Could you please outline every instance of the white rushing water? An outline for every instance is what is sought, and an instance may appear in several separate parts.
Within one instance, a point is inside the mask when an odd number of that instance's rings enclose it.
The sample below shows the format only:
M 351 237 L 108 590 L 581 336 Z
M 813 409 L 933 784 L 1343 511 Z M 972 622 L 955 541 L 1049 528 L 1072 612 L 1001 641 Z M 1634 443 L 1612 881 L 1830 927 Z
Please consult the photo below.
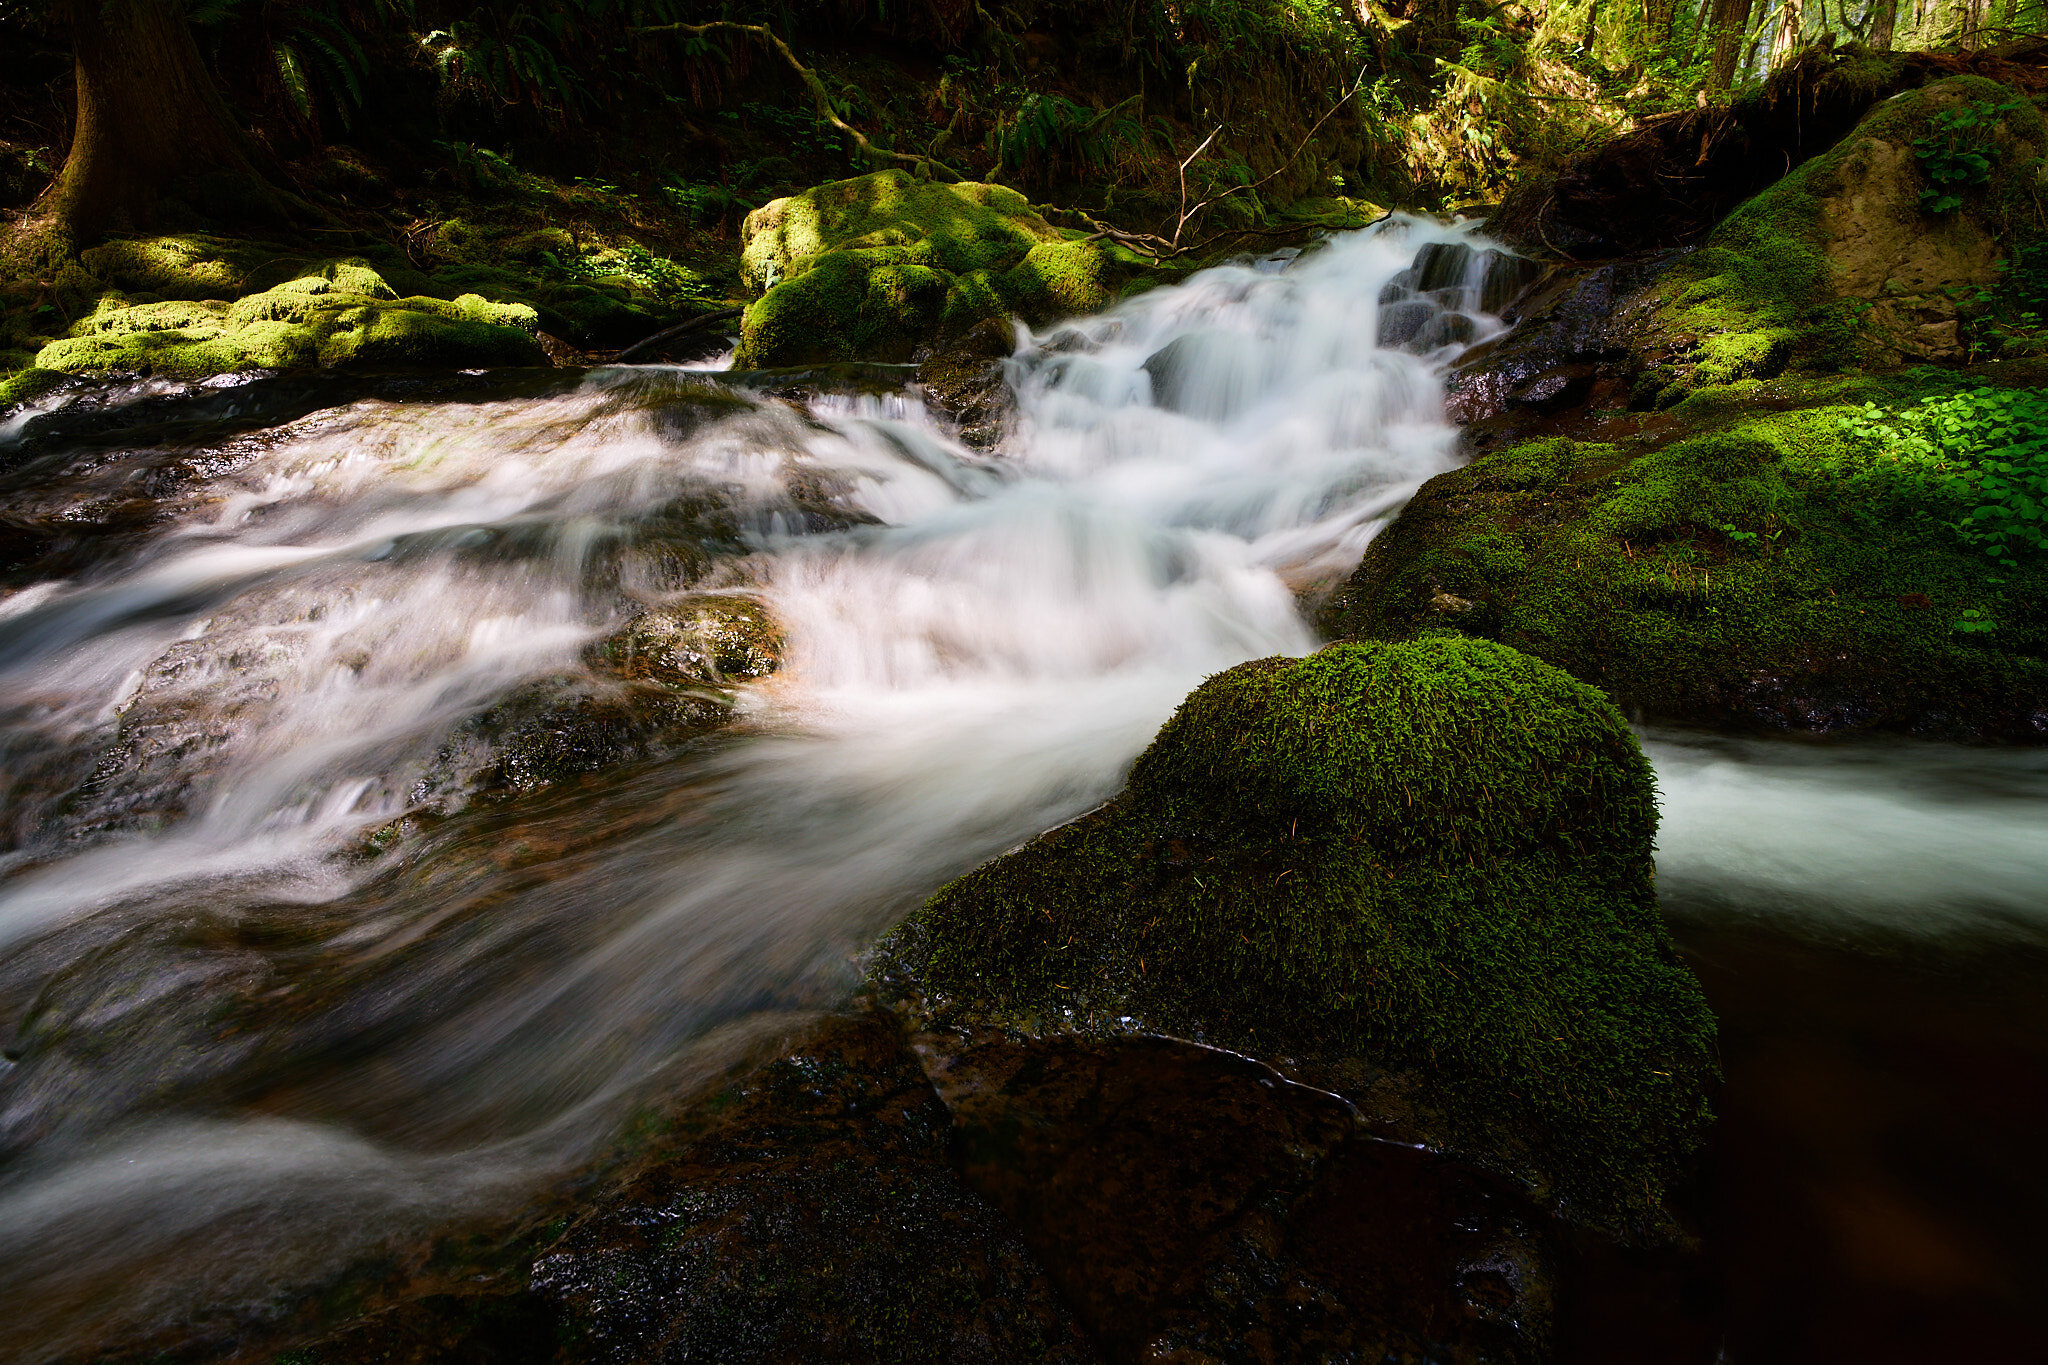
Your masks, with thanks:
M 1443 252 L 1426 296 L 1396 282 L 1425 244 L 1463 244 L 1470 230 L 1403 219 L 1308 254 L 1225 268 L 1031 339 L 1012 363 L 1016 428 L 993 454 L 962 447 L 907 397 L 734 404 L 702 376 L 656 368 L 595 371 L 570 390 L 491 403 L 352 403 L 222 443 L 161 498 L 161 527 L 120 560 L 0 602 L 0 702 L 17 839 L 0 890 L 0 979 L 23 1014 L 0 1091 L 0 1287 L 30 1352 L 204 1305 L 242 1305 L 580 1159 L 646 1078 L 714 1067 L 751 1027 L 835 999 L 865 943 L 941 880 L 1102 799 L 1180 698 L 1206 675 L 1251 657 L 1312 649 L 1293 593 L 1340 577 L 1420 481 L 1455 462 L 1440 378 L 1458 343 L 1498 329 L 1478 311 L 1481 258 Z M 578 672 L 580 651 L 631 613 L 709 588 L 758 596 L 787 632 L 783 672 L 746 694 L 737 738 L 590 800 L 593 824 L 653 801 L 674 810 L 523 880 L 471 852 L 437 853 L 447 875 L 339 855 L 446 778 L 450 734 L 519 685 Z M 339 982 L 346 997 L 228 1042 L 206 1020 Z M 60 800 L 43 790 L 61 755 L 114 745 L 120 755 Z M 70 471 L 83 506 L 135 475 L 117 461 Z M 706 577 L 665 575 L 659 545 L 669 534 L 715 561 Z M 280 931 L 289 949 L 203 948 Z M 220 1095 L 270 1094 L 247 1112 Z
M 965 447 L 909 397 L 737 401 L 713 379 L 674 368 L 608 369 L 524 398 L 350 402 L 202 448 L 46 456 L 47 516 L 91 519 L 149 482 L 159 519 L 111 558 L 0 600 L 0 995 L 10 1040 L 0 1071 L 0 1301 L 20 1360 L 212 1307 L 248 1313 L 378 1247 L 521 1192 L 589 1155 L 652 1077 L 673 1088 L 718 1071 L 749 1038 L 841 996 L 863 946 L 941 881 L 1103 799 L 1180 698 L 1207 675 L 1252 657 L 1313 649 L 1295 594 L 1337 581 L 1421 481 L 1456 462 L 1440 380 L 1461 345 L 1498 330 L 1479 310 L 1479 258 L 1438 251 L 1425 295 L 1403 286 L 1419 247 L 1470 244 L 1470 229 L 1401 219 L 1293 259 L 1222 268 L 1030 339 L 1011 364 L 1017 420 L 997 451 Z M 463 808 L 477 764 L 471 721 L 523 688 L 593 687 L 582 651 L 636 612 L 711 591 L 758 597 L 788 635 L 783 671 L 743 692 L 726 738 L 502 816 Z M 1985 849 L 1977 816 L 1927 817 L 1928 793 L 1669 740 L 1655 748 L 1665 785 L 1664 886 L 1703 905 L 1730 887 L 1769 886 L 1806 914 L 1855 866 L 1877 905 L 1914 901 L 1900 874 L 1932 838 Z M 2048 871 L 2005 807 L 1991 818 L 2000 913 L 2013 915 Z M 455 817 L 428 855 L 358 856 L 366 833 L 430 810 Z M 1816 799 L 1853 836 L 1780 818 Z

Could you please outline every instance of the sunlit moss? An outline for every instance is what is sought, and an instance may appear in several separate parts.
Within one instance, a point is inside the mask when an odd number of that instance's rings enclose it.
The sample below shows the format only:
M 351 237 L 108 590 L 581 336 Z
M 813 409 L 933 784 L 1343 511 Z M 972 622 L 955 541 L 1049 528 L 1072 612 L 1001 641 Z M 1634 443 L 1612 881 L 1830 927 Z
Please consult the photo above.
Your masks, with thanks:
M 2048 721 L 2048 565 L 2001 566 L 1958 537 L 1950 524 L 1965 510 L 1932 472 L 1864 449 L 1842 425 L 1867 401 L 1896 407 L 1952 380 L 1931 371 L 1887 380 L 1859 377 L 1778 380 L 1699 392 L 1671 412 L 1676 426 L 1621 446 L 1553 440 L 1504 449 L 1432 481 L 1373 548 L 1326 624 L 1336 633 L 1396 639 L 1436 626 L 1503 640 L 1598 684 L 1625 706 L 1668 717 L 1817 728 L 1900 728 L 1961 737 L 2041 738 Z M 1997 621 L 1990 633 L 1955 630 L 1967 610 Z
M 195 377 L 255 369 L 289 369 L 315 366 L 372 368 L 445 367 L 546 363 L 533 335 L 538 319 L 529 306 L 494 304 L 473 293 L 450 301 L 427 297 L 399 298 L 373 267 L 358 259 L 323 263 L 268 290 L 229 303 L 170 300 L 140 305 L 110 294 L 64 338 L 49 343 L 34 357 L 37 368 L 72 373 L 107 372 Z
M 907 360 L 919 349 L 988 319 L 1014 315 L 1037 321 L 1103 308 L 1142 279 L 1162 276 L 1144 257 L 1109 243 L 1078 240 L 1048 225 L 1022 196 L 1000 185 L 933 183 L 893 170 L 820 186 L 769 204 L 748 217 L 743 271 L 751 286 L 764 292 L 746 313 L 736 365 L 759 366 L 856 359 Z
M 28 366 L 0 381 L 0 408 L 33 401 L 65 381 L 66 376 L 58 371 Z

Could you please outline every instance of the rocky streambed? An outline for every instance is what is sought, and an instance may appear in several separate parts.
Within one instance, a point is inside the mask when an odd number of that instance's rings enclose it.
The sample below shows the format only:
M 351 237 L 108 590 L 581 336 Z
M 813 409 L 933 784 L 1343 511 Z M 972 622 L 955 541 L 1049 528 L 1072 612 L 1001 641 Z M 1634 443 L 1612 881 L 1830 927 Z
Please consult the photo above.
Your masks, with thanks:
M 2024 1003 L 2038 980 L 2048 775 L 2030 752 L 1933 745 L 2038 733 L 2031 560 L 2002 565 L 1936 519 L 1845 417 L 1955 392 L 1942 377 L 1826 373 L 1827 357 L 1694 316 L 1708 298 L 1781 317 L 1705 269 L 1742 272 L 1738 246 L 1539 274 L 1463 226 L 1411 221 L 1215 270 L 1017 338 L 966 304 L 1075 245 L 997 198 L 962 200 L 982 254 L 950 252 L 928 221 L 869 222 L 878 195 L 841 189 L 830 212 L 773 214 L 749 346 L 799 346 L 834 280 L 888 303 L 891 347 L 922 326 L 947 343 L 919 367 L 712 374 L 674 367 L 59 386 L 7 418 L 9 514 L 0 678 L 7 812 L 0 878 L 0 1272 L 22 1360 L 1498 1360 L 1918 1358 L 1957 1340 L 1990 1352 L 2025 1339 L 2038 1189 L 2022 1150 L 2045 1070 Z M 1886 203 L 1851 149 L 1808 164 L 1786 233 L 1826 259 L 1833 202 Z M 1920 734 L 1803 750 L 1754 738 L 1771 730 Z M 1964 382 L 2019 391 L 2032 372 L 2009 364 Z M 1631 716 L 1723 729 L 1631 731 Z

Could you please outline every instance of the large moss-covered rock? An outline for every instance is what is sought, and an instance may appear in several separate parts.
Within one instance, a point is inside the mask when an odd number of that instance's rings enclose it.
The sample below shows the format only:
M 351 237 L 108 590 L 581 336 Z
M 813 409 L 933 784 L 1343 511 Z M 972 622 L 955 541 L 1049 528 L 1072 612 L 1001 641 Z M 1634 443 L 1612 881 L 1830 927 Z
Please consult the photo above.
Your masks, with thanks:
M 494 304 L 474 293 L 451 300 L 420 296 L 401 299 L 369 262 L 347 259 L 319 263 L 268 289 L 234 300 L 169 298 L 145 303 L 111 292 L 63 338 L 48 343 L 35 357 L 36 368 L 66 373 L 111 372 L 196 377 L 254 369 L 458 367 L 548 363 L 536 339 L 537 315 L 524 304 Z M 142 251 L 133 267 L 120 265 L 120 273 L 175 287 L 175 282 L 141 270 L 147 264 L 169 272 L 172 266 Z
M 1651 1218 L 1666 1184 L 1704 1132 L 1714 1024 L 1695 981 L 1676 958 L 1655 906 L 1651 844 L 1656 819 L 1652 775 L 1624 722 L 1604 696 L 1535 659 L 1490 642 L 1433 638 L 1405 644 L 1338 644 L 1304 660 L 1265 659 L 1221 673 L 1190 695 L 1138 762 L 1116 801 L 947 886 L 901 929 L 884 954 L 931 996 L 1059 1027 L 1153 1027 L 1271 1056 L 1324 1058 L 1323 1076 L 1345 1075 L 1340 1057 L 1403 1076 L 1429 1136 L 1520 1170 L 1594 1218 Z
M 918 350 L 991 319 L 1016 315 L 1037 320 L 1102 308 L 1157 269 L 1129 250 L 1055 229 L 1020 194 L 999 185 L 922 182 L 899 169 L 823 185 L 770 203 L 747 215 L 742 280 L 760 296 L 745 314 L 736 365 L 743 368 L 851 360 L 907 361 Z
M 1958 76 L 1885 100 L 1834 148 L 1808 161 L 1730 213 L 1700 250 L 1678 261 L 1638 303 L 1639 402 L 1672 403 L 1691 390 L 1750 377 L 1772 377 L 1790 368 L 1830 369 L 1859 361 L 1885 364 L 1947 359 L 1958 354 L 1958 295 L 1996 282 L 2005 254 L 2035 223 L 2033 201 L 2048 137 L 2040 113 L 2018 92 L 1979 77 Z M 1987 119 L 1963 140 L 1990 160 L 1989 183 L 1966 192 L 1955 209 L 1932 213 L 1922 204 L 1928 182 L 1915 142 L 1937 131 L 1934 120 L 1967 109 Z
M 1952 525 L 1970 510 L 1944 475 L 1951 463 L 1998 452 L 1936 449 L 1910 459 L 1858 435 L 1870 412 L 1906 411 L 1917 399 L 1988 381 L 2029 390 L 2048 384 L 2048 366 L 2004 361 L 1969 380 L 1941 375 L 1752 381 L 1703 392 L 1651 420 L 1620 412 L 1578 420 L 1571 434 L 1510 445 L 1427 482 L 1332 603 L 1322 625 L 1333 634 L 1397 640 L 1440 627 L 1504 641 L 1600 686 L 1624 707 L 1668 719 L 1818 732 L 1880 728 L 1967 740 L 2048 742 L 2048 556 L 2023 550 L 2007 565 L 1962 538 Z

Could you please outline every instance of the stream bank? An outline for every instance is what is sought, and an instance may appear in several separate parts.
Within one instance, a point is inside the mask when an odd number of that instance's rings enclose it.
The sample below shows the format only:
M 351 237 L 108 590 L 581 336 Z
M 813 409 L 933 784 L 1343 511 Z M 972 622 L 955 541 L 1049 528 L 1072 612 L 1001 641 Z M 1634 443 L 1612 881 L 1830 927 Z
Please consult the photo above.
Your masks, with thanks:
M 1227 1358 L 1374 1346 L 1410 1356 L 1542 1358 L 1677 1339 L 1672 1358 L 1712 1358 L 1726 1312 L 1797 1312 L 1797 1295 L 1687 1250 L 1593 1242 L 1520 1189 L 1443 1152 L 1389 1145 L 1328 1091 L 1181 1039 L 969 1038 L 954 1055 L 908 1050 L 887 1020 L 815 1017 L 845 998 L 851 959 L 941 883 L 1109 796 L 1177 700 L 1222 667 L 1314 647 L 1289 603 L 1340 573 L 1426 477 L 1455 478 L 1439 367 L 1494 324 L 1468 299 L 1414 350 L 1357 335 L 1356 317 L 1420 286 L 1415 238 L 1390 233 L 1231 268 L 1037 337 L 1008 367 L 1022 444 L 987 451 L 955 440 L 909 401 L 799 388 L 765 400 L 674 369 L 543 376 L 528 392 L 425 404 L 395 394 L 240 431 L 106 430 L 75 446 L 26 425 L 48 505 L 8 620 L 49 662 L 10 681 L 15 752 L 55 759 L 51 821 L 28 820 L 7 880 L 8 998 L 22 1024 L 6 1071 L 10 1206 L 68 1231 L 9 1259 L 47 1354 L 527 1359 L 537 1352 L 788 1356 L 794 1336 L 836 1332 L 847 1356 L 1124 1357 L 1157 1340 Z M 1858 1285 L 1921 1277 L 1904 1309 L 2003 1302 L 1981 1260 L 1900 1261 L 1911 1218 L 1944 1173 L 1830 1189 L 1772 1173 L 1791 1112 L 1768 1039 L 1744 1060 L 1750 1192 L 1792 1191 Z M 520 784 L 449 757 L 498 753 L 504 732 L 473 720 L 532 685 L 545 697 L 641 685 L 717 693 L 717 725 Z M 1667 823 L 1663 896 L 1749 910 L 1788 864 L 1850 941 L 1860 845 L 1828 862 L 1785 821 Z M 1785 951 L 1790 973 L 1729 968 L 1718 999 L 1786 1034 L 1784 1001 L 1831 959 Z M 66 798 L 157 792 L 161 768 L 99 760 L 188 725 L 150 752 L 190 781 L 181 803 L 94 826 Z M 1904 792 L 1845 822 L 1926 858 L 1926 804 Z M 1965 866 L 1952 880 L 1993 910 L 1957 937 L 2026 943 L 2031 927 L 1991 878 Z M 2028 1204 L 1998 1135 L 1958 1178 L 1977 1207 Z M 1985 1048 L 1972 1015 L 1949 1054 L 2026 1073 L 2031 1054 Z M 693 636 L 676 613 L 737 597 L 763 610 Z M 1712 1187 L 1683 1186 L 1676 1209 L 1718 1249 Z M 66 510 L 98 515 L 114 555 L 62 536 Z M 1992 809 L 2023 827 L 2038 798 L 2024 774 Z M 1726 1330 L 1760 1360 L 1780 1337 L 1749 1317 Z M 1441 262 L 1470 234 L 1410 223 Z M 2041 868 L 2022 851 L 1998 870 L 2024 897 Z M 1776 920 L 1723 960 L 1771 961 Z M 1748 801 L 1775 788 L 1754 769 L 1732 780 Z M 1668 793 L 1700 764 L 1660 759 Z M 1972 813 L 1973 850 L 2005 826 Z

